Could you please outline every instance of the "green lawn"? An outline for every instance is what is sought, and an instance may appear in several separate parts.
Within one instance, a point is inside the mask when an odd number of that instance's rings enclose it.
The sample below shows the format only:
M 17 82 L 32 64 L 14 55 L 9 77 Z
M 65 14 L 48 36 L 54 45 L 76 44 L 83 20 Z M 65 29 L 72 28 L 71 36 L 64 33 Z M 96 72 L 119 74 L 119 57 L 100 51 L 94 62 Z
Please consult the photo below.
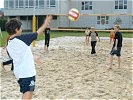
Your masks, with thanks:
M 65 36 L 85 36 L 85 33 L 83 32 L 62 32 L 52 31 L 51 34 L 51 38 L 53 38 Z M 3 33 L 2 31 L 3 37 L 0 37 L 0 46 L 4 46 L 6 41 L 6 39 L 8 35 L 7 33 L 3 31 Z M 123 37 L 126 38 L 133 38 L 133 33 L 123 33 Z M 108 37 L 109 35 L 109 33 L 107 32 L 98 32 L 100 37 Z M 40 35 L 40 37 L 39 35 L 37 40 L 43 40 L 44 39 L 44 35 Z M 25 33 L 26 32 L 22 33 L 25 34 Z

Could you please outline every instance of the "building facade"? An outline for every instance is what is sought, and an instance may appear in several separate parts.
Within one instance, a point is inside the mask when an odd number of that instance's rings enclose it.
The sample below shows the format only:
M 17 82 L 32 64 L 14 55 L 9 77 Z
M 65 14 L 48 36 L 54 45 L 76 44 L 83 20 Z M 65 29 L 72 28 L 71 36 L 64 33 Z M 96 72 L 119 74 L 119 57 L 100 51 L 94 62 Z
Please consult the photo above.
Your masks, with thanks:
M 56 28 L 60 27 L 81 28 L 89 27 L 93 26 L 97 28 L 98 29 L 106 29 L 110 28 L 114 26 L 114 24 L 120 24 L 122 28 L 133 28 L 133 0 L 4 0 L 4 7 L 5 9 L 4 14 L 6 17 L 7 15 L 9 19 L 12 18 L 16 17 L 22 20 L 24 30 L 31 30 L 32 24 L 32 16 L 35 15 L 37 20 L 37 27 L 40 27 L 43 22 L 44 19 L 47 14 L 53 14 L 55 15 L 52 22 L 51 27 Z M 89 14 L 91 15 L 89 16 L 80 16 L 80 17 L 78 20 L 78 21 L 73 22 L 68 19 L 67 16 L 60 16 L 63 14 L 67 14 L 68 12 L 71 8 L 75 8 L 79 10 L 80 14 Z M 93 16 L 90 14 L 95 14 L 97 15 Z

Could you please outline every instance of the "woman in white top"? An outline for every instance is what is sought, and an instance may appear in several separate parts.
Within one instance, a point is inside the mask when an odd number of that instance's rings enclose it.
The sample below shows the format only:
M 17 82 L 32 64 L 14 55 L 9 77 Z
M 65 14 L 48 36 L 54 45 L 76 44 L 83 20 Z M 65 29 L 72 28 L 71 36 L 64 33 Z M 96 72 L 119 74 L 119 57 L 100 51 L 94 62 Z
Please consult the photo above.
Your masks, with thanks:
M 97 42 L 97 38 L 98 38 L 100 43 L 100 39 L 97 32 L 96 32 L 94 27 L 90 27 L 92 28 L 89 30 L 91 30 L 89 34 L 88 42 L 89 44 L 89 39 L 91 36 L 91 48 L 92 46 L 91 54 L 96 54 L 96 52 L 95 47 Z

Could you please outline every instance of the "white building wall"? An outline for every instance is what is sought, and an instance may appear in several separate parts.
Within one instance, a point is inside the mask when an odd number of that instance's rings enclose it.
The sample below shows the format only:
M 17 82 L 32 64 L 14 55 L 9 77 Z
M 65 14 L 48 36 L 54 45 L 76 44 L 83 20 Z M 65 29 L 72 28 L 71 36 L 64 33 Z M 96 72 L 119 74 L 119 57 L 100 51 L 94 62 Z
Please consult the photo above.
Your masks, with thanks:
M 115 0 L 92 0 L 92 10 L 84 10 L 80 9 L 82 8 L 81 2 L 84 1 L 88 1 L 86 0 L 56 0 L 56 7 L 52 8 L 48 8 L 46 7 L 43 9 L 36 8 L 35 10 L 35 14 L 38 15 L 57 14 L 67 14 L 68 12 L 71 8 L 75 8 L 79 10 L 80 14 L 133 14 L 133 0 L 128 0 L 128 8 L 126 10 L 122 9 L 115 9 Z M 109 24 L 100 25 L 102 24 L 97 24 L 97 16 L 80 16 L 80 17 L 77 21 L 73 22 L 69 20 L 66 16 L 58 16 L 57 19 L 52 21 L 51 27 L 74 27 L 78 28 L 77 27 L 81 28 L 85 27 L 89 27 L 93 26 L 97 28 L 97 29 L 101 29 L 110 28 L 115 25 L 114 24 L 115 20 L 120 17 L 120 18 L 122 21 L 121 27 L 124 28 L 129 28 L 133 27 L 132 21 L 132 17 L 130 16 L 109 16 Z M 25 8 L 21 9 L 5 9 L 5 16 L 29 16 L 33 15 L 33 8 Z M 24 21 L 24 25 L 25 24 L 26 22 Z

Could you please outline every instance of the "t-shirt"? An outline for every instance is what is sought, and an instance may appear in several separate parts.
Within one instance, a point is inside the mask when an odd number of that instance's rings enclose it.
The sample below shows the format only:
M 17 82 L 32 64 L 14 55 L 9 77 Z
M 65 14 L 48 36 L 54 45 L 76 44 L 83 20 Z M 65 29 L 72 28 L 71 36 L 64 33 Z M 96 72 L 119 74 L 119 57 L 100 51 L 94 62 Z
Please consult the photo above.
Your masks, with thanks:
M 117 39 L 118 39 L 118 43 L 117 47 L 122 47 L 122 42 L 123 40 L 121 32 L 116 32 L 115 35 L 114 39 L 114 43 L 113 46 L 115 46 L 116 40 Z
M 10 56 L 13 60 L 14 68 L 14 74 L 17 79 L 21 78 L 25 78 L 35 76 L 36 74 L 35 66 L 34 61 L 34 60 L 31 50 L 30 45 L 32 42 L 32 41 L 37 39 L 38 34 L 36 33 L 33 33 L 29 34 L 25 34 L 18 36 L 17 36 L 13 38 L 8 41 L 7 49 Z
M 97 41 L 97 39 L 98 33 L 96 32 L 92 32 L 94 33 L 90 32 L 89 36 L 91 37 L 91 41 Z
M 110 38 L 114 38 L 115 36 L 115 35 L 114 31 L 111 31 L 110 34 Z
M 46 28 L 45 31 L 45 37 L 49 37 L 50 35 L 50 28 Z

